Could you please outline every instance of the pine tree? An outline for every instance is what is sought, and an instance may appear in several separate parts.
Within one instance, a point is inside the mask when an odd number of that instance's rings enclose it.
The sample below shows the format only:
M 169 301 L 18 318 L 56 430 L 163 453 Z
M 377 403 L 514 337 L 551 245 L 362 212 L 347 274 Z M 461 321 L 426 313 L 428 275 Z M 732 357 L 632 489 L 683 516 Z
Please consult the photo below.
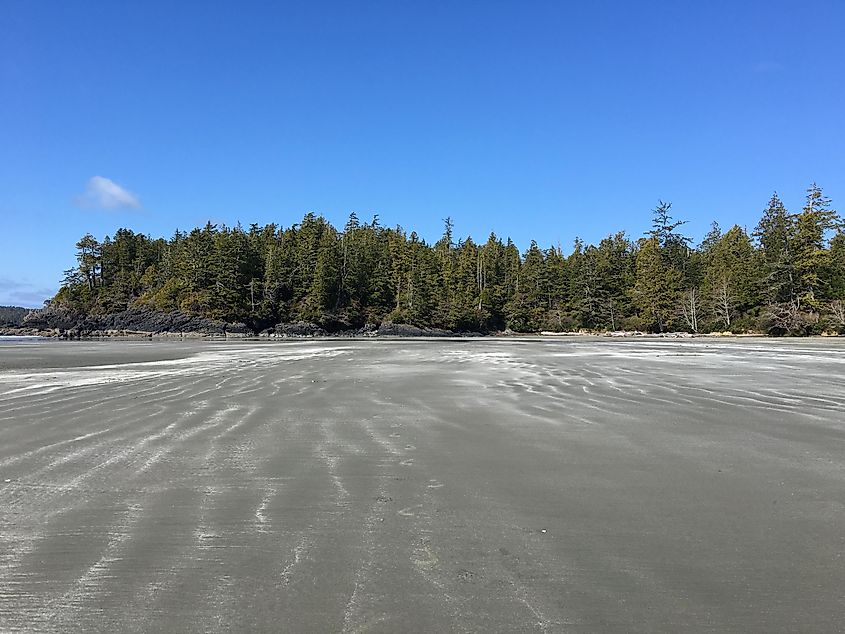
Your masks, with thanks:
M 572 324 L 568 314 L 568 302 L 570 295 L 570 269 L 569 264 L 560 247 L 556 246 L 545 251 L 544 256 L 544 287 L 546 295 L 546 316 L 544 320 L 547 328 L 556 331 L 562 331 L 568 329 Z
M 826 233 L 839 225 L 839 217 L 835 210 L 830 208 L 831 200 L 824 196 L 821 189 L 814 182 L 807 191 L 806 203 L 802 211 L 795 220 L 794 243 L 794 259 L 797 281 L 799 300 L 807 306 L 818 310 L 828 290 L 823 274 L 830 264 Z
M 453 239 L 453 224 L 451 218 L 447 217 L 444 221 L 444 231 L 442 236 L 434 246 L 434 250 L 437 256 L 439 265 L 439 277 L 437 285 L 438 303 L 437 301 L 436 317 L 437 325 L 446 328 L 454 328 L 454 316 L 455 290 L 454 286 L 455 256 L 455 245 Z
M 845 300 L 845 231 L 841 227 L 831 241 L 829 250 L 830 256 L 829 279 L 830 296 L 835 299 L 840 300 Z
M 494 329 L 501 329 L 505 328 L 504 315 L 504 307 L 508 299 L 508 290 L 507 277 L 508 259 L 506 247 L 492 231 L 487 241 L 481 249 L 481 284 L 482 288 L 479 299 L 480 311 L 486 321 L 484 327 Z
M 796 275 L 792 250 L 795 233 L 795 221 L 775 192 L 772 196 L 754 233 L 761 247 L 764 274 L 762 282 L 762 290 L 768 303 L 779 303 L 793 301 L 796 296 Z
M 321 233 L 315 270 L 309 295 L 313 299 L 309 304 L 311 311 L 306 316 L 311 320 L 319 320 L 322 314 L 335 312 L 339 306 L 342 276 L 342 252 L 337 235 L 333 229 L 326 229 Z
M 571 274 L 570 279 L 570 305 L 574 314 L 576 321 L 580 327 L 590 329 L 596 328 L 600 320 L 601 300 L 600 279 L 598 275 L 598 267 L 595 247 L 590 246 L 586 247 L 580 238 L 576 238 L 572 254 L 568 257 L 568 268 Z
M 478 329 L 485 319 L 478 308 L 481 289 L 479 265 L 480 259 L 480 252 L 478 246 L 469 238 L 460 242 L 456 250 L 456 259 L 454 275 L 454 289 L 452 309 L 449 321 L 459 330 L 465 330 Z
M 599 281 L 598 294 L 599 305 L 597 326 L 616 330 L 622 326 L 622 322 L 630 312 L 630 292 L 635 276 L 634 246 L 622 231 L 603 239 L 595 251 L 596 269 L 596 277 Z
M 676 231 L 677 228 L 687 223 L 687 221 L 675 220 L 670 213 L 672 203 L 659 200 L 658 205 L 653 211 L 652 230 L 646 234 L 656 241 L 661 253 L 661 257 L 667 266 L 672 267 L 685 274 L 690 248 L 691 239 Z
M 703 284 L 705 303 L 710 309 L 720 327 L 729 328 L 736 314 L 744 312 L 756 304 L 758 284 L 754 250 L 750 239 L 743 229 L 736 225 L 727 232 L 715 239 L 702 254 L 704 262 Z
M 101 264 L 102 253 L 100 243 L 89 233 L 84 236 L 76 243 L 77 255 L 78 269 L 81 276 L 89 290 L 93 291 L 100 284 Z
M 636 258 L 636 281 L 633 293 L 634 302 L 639 310 L 641 319 L 648 329 L 663 333 L 671 324 L 672 316 L 678 304 L 682 281 L 681 273 L 672 266 L 666 266 L 658 238 L 654 236 L 650 238 L 641 240 L 639 251 Z
M 524 256 L 522 264 L 519 268 L 514 292 L 505 307 L 507 326 L 513 330 L 520 332 L 528 332 L 540 330 L 543 322 L 545 289 L 543 287 L 543 279 L 544 257 L 536 242 L 532 240 L 531 244 Z
M 404 235 L 398 231 L 391 233 L 388 239 L 388 244 L 391 267 L 391 283 L 394 302 L 393 310 L 390 316 L 391 320 L 399 321 L 408 320 L 408 315 L 413 305 L 414 286 L 412 276 L 412 265 L 414 254 Z

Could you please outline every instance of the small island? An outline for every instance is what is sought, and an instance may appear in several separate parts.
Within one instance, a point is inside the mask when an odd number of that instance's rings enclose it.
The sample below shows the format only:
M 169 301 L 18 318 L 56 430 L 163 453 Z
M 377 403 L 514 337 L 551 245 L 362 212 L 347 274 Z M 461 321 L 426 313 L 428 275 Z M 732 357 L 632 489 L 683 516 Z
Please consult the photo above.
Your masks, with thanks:
M 45 310 L 27 316 L 19 326 L 27 332 L 45 332 L 72 337 L 122 334 L 203 334 L 236 336 L 431 335 L 549 332 L 748 333 L 775 335 L 835 334 L 845 332 L 845 234 L 840 218 L 817 184 L 810 185 L 802 211 L 792 214 L 774 193 L 752 233 L 737 225 L 724 232 L 716 223 L 697 246 L 680 229 L 685 222 L 673 219 L 670 203 L 660 202 L 653 212 L 652 230 L 635 241 L 622 232 L 612 233 L 595 246 L 576 239 L 568 256 L 558 245 L 542 249 L 536 240 L 522 253 L 513 241 L 491 234 L 484 243 L 454 237 L 452 221 L 447 218 L 441 239 L 429 245 L 413 231 L 382 226 L 377 216 L 363 224 L 354 212 L 341 230 L 311 212 L 289 228 L 274 224 L 227 227 L 209 223 L 188 232 L 177 231 L 170 239 L 152 238 L 123 228 L 99 241 L 89 233 L 76 243 L 76 266 L 66 271 L 62 287 Z

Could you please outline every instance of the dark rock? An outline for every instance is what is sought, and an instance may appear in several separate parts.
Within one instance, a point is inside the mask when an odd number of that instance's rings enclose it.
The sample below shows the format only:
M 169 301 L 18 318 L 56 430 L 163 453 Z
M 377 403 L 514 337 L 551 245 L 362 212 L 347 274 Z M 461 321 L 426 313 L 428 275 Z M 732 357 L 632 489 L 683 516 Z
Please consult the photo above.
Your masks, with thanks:
M 313 323 L 299 321 L 301 322 L 287 323 L 288 324 L 281 323 L 276 326 L 275 331 L 276 336 L 285 337 L 305 337 L 326 336 L 327 332 L 319 326 Z
M 56 333 L 41 330 L 33 328 L 15 327 L 4 326 L 0 328 L 0 336 L 55 336 Z
M 31 313 L 24 319 L 23 327 L 41 330 L 58 330 L 61 337 L 68 338 L 138 334 L 181 333 L 195 333 L 224 336 L 228 334 L 245 335 L 251 333 L 246 325 L 241 323 L 234 323 L 186 314 L 179 311 L 162 312 L 149 308 L 137 307 L 116 313 L 104 315 L 88 315 L 74 311 L 53 308 Z
M 329 334 L 337 334 L 341 335 L 359 329 L 363 322 L 353 316 L 342 314 L 334 314 L 328 313 L 321 316 L 316 325 Z
M 177 310 L 164 312 L 145 307 L 134 307 L 122 312 L 103 315 L 88 314 L 54 307 L 28 313 L 18 330 L 70 339 L 90 337 L 171 335 L 184 336 L 233 336 L 240 337 L 254 335 L 253 329 L 242 323 L 233 323 L 187 314 Z M 481 336 L 481 332 L 458 333 L 448 330 L 433 328 L 421 328 L 413 325 L 383 322 L 379 325 L 367 323 L 362 326 L 344 318 L 335 316 L 321 320 L 320 324 L 303 321 L 278 324 L 274 327 L 261 330 L 260 337 L 300 338 L 305 337 L 426 337 Z
M 377 336 L 408 337 L 443 337 L 456 336 L 454 332 L 447 330 L 432 328 L 421 328 L 407 324 L 398 324 L 390 322 L 383 322 L 379 327 L 377 331 Z

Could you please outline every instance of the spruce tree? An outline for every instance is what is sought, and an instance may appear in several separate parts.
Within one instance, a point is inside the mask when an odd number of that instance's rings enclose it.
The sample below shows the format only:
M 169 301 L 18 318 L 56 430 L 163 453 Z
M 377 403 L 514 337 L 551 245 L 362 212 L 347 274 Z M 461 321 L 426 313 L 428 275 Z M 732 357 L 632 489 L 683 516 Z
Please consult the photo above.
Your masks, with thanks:
M 831 200 L 824 196 L 820 187 L 813 183 L 807 191 L 806 203 L 802 211 L 795 220 L 794 243 L 793 249 L 799 300 L 806 306 L 819 311 L 828 292 L 828 285 L 823 277 L 823 273 L 830 266 L 829 253 L 827 249 L 827 232 L 839 226 L 839 217 L 835 210 L 831 209 Z
M 636 257 L 636 281 L 633 291 L 634 302 L 639 310 L 640 318 L 647 329 L 662 333 L 671 326 L 673 315 L 678 305 L 682 282 L 682 277 L 679 271 L 671 265 L 667 267 L 657 235 L 641 240 L 639 250 Z
M 763 274 L 762 289 L 767 303 L 779 303 L 793 301 L 796 296 L 796 277 L 793 253 L 793 241 L 795 234 L 795 219 L 788 211 L 776 192 L 772 196 L 754 232 L 761 249 Z

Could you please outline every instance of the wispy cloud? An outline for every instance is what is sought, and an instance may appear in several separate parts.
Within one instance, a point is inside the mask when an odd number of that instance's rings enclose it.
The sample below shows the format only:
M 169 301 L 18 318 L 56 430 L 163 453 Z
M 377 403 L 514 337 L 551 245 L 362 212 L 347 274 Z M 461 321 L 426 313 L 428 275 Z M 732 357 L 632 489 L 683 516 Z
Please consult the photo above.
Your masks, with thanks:
M 110 179 L 100 176 L 94 176 L 88 181 L 85 193 L 76 198 L 76 204 L 83 208 L 89 208 L 113 210 L 120 209 L 141 209 L 142 205 L 137 195 L 125 189 Z
M 11 278 L 0 277 L 0 305 L 8 305 L 21 306 L 29 308 L 37 307 L 41 307 L 44 301 L 51 298 L 56 292 L 56 288 L 42 288 L 28 282 L 10 279 Z

